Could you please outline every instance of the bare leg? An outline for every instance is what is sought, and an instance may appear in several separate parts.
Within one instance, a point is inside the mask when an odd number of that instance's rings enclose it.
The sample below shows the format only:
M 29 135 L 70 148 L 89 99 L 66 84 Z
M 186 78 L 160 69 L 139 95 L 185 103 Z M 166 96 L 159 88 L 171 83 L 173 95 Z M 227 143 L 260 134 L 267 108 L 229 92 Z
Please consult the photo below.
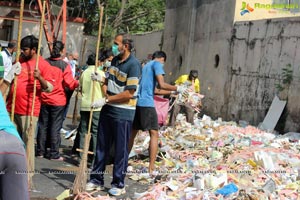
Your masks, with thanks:
M 158 148 L 158 130 L 151 130 L 149 131 L 150 133 L 150 153 L 149 151 L 150 156 L 149 171 L 150 175 L 152 173 L 155 168 L 155 162 L 157 154 Z
M 134 144 L 134 141 L 136 136 L 138 132 L 138 130 L 132 129 L 132 130 L 129 141 L 128 148 L 128 153 L 130 153 Z

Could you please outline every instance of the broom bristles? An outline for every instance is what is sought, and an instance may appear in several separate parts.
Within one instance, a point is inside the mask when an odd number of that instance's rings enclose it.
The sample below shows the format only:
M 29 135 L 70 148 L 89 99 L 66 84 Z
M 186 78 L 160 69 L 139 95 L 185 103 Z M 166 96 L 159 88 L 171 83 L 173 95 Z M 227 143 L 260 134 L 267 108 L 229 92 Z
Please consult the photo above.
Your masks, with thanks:
M 88 152 L 91 135 L 90 133 L 88 134 L 86 134 L 85 137 L 84 150 L 82 154 L 82 157 L 79 168 L 79 171 L 75 179 L 74 184 L 73 190 L 75 193 L 76 194 L 79 192 L 85 191 L 85 188 L 87 180 L 87 170 L 86 172 L 87 166 L 87 162 Z

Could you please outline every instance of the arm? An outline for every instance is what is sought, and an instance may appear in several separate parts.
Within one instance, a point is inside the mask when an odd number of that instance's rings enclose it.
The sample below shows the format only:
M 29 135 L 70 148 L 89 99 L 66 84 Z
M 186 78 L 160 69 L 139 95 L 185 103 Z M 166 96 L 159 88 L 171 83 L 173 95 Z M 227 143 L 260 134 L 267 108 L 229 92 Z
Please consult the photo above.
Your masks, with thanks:
M 175 91 L 177 90 L 177 86 L 171 85 L 167 83 L 164 82 L 164 79 L 162 75 L 157 75 L 156 78 L 157 81 L 160 89 L 165 90 L 171 91 Z
M 74 79 L 72 74 L 71 67 L 69 64 L 65 69 L 63 73 L 63 80 L 65 84 L 65 86 L 71 90 L 73 90 L 78 87 L 79 83 L 78 81 Z
M 10 85 L 7 81 L 1 80 L 0 81 L 0 90 L 5 101 L 6 92 Z
M 129 101 L 134 95 L 135 91 L 134 89 L 129 89 L 131 90 L 125 90 L 125 91 L 120 93 L 116 95 L 111 96 L 107 95 L 106 98 L 107 100 L 108 98 L 108 102 L 113 103 L 121 103 Z
M 35 69 L 34 72 L 34 78 L 36 78 L 40 82 L 42 90 L 45 92 L 50 93 L 53 89 L 53 85 L 49 82 L 44 79 L 41 75 L 39 69 Z

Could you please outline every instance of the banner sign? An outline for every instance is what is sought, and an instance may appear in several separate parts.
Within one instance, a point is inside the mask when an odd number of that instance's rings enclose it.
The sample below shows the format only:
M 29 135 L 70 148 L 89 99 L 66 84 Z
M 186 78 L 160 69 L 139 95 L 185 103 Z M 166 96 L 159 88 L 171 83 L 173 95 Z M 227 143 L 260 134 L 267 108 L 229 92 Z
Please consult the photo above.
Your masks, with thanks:
M 236 0 L 235 17 L 234 21 L 246 21 L 266 19 L 279 18 L 292 17 L 296 17 L 300 16 L 300 0 Z

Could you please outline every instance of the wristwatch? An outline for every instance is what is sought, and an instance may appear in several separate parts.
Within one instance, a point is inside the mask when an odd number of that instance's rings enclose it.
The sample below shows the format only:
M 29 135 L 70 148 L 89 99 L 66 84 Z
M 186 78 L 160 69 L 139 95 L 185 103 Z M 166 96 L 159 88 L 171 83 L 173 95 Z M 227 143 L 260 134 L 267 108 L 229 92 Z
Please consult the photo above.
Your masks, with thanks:
M 105 103 L 109 103 L 109 102 L 108 98 L 105 98 Z

